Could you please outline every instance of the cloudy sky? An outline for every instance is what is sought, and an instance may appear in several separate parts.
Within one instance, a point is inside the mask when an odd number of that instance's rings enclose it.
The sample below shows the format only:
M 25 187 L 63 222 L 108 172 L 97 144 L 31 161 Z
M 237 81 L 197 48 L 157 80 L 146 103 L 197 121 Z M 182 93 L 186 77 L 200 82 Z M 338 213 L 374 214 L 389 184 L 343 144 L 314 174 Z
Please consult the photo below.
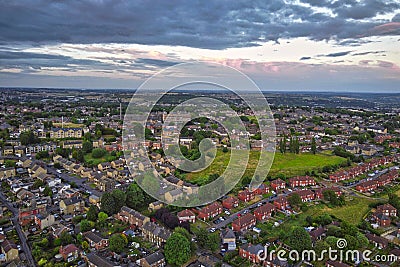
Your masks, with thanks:
M 0 1 L 0 86 L 82 88 L 135 88 L 151 75 L 166 67 L 195 60 L 219 63 L 234 67 L 247 74 L 264 90 L 366 91 L 379 92 L 400 92 L 400 0 L 330 0 L 196 1 L 99 1 Z

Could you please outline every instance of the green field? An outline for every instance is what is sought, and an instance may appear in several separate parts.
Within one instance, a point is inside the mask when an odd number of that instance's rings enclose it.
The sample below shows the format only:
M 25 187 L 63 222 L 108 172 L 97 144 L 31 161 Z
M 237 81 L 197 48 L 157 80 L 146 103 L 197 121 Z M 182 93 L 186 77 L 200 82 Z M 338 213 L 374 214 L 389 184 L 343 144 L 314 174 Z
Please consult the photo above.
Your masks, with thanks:
M 280 233 L 284 232 L 285 233 L 290 232 L 293 227 L 298 226 L 307 226 L 306 218 L 309 216 L 314 217 L 314 218 L 320 215 L 328 214 L 337 218 L 348 222 L 354 225 L 358 225 L 363 219 L 370 210 L 368 205 L 377 201 L 365 198 L 356 198 L 346 202 L 346 205 L 342 207 L 329 208 L 324 204 L 319 204 L 310 206 L 308 210 L 297 215 L 295 217 L 287 218 L 285 222 L 278 227 L 268 228 L 266 223 L 262 224 L 258 224 L 258 227 L 262 229 L 268 233 L 267 236 L 270 237 L 277 237 Z
M 346 159 L 328 154 L 316 154 L 316 155 L 309 153 L 296 154 L 288 153 L 283 154 L 279 153 L 276 153 L 274 159 L 269 175 L 274 176 L 281 173 L 288 177 L 299 175 L 304 175 L 306 171 L 317 170 L 325 166 L 336 165 L 347 161 Z M 221 175 L 228 164 L 230 157 L 230 153 L 224 153 L 218 149 L 216 157 L 211 165 L 203 171 L 195 173 L 188 173 L 186 176 L 186 180 L 194 182 L 199 182 L 207 177 L 211 174 L 217 174 Z M 244 176 L 252 176 L 257 165 L 260 152 L 258 151 L 250 151 L 249 160 Z
M 369 204 L 379 202 L 376 200 L 366 198 L 357 197 L 352 200 L 348 201 L 347 200 L 345 205 L 341 207 L 330 208 L 324 205 L 317 205 L 310 208 L 305 214 L 313 216 L 322 214 L 326 213 L 353 224 L 357 224 L 361 222 L 365 215 L 370 211 Z
M 89 164 L 90 165 L 98 165 L 99 163 L 108 162 L 115 160 L 117 158 L 114 156 L 110 155 L 110 153 L 106 152 L 108 153 L 104 156 L 100 158 L 93 158 L 91 153 L 84 155 L 85 162 Z

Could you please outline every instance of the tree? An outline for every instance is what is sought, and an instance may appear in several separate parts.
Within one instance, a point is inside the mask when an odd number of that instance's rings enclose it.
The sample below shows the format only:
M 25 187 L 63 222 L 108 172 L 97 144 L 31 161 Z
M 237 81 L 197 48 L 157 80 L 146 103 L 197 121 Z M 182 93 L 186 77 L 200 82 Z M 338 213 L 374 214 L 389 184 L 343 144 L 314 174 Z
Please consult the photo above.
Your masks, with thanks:
M 328 189 L 323 192 L 323 196 L 325 200 L 330 202 L 333 206 L 341 206 L 345 204 L 344 196 L 342 196 L 338 197 L 335 192 L 335 191 Z
M 299 252 L 301 252 L 312 247 L 312 243 L 310 235 L 308 233 L 303 227 L 298 226 L 294 228 L 293 229 L 289 237 L 287 242 L 291 249 L 296 250 Z
M 4 163 L 5 167 L 10 168 L 8 167 L 12 167 L 15 168 L 16 166 L 16 162 L 13 160 L 5 160 Z
M 358 248 L 359 246 L 357 238 L 354 236 L 349 235 L 345 235 L 344 239 L 347 241 L 347 245 L 345 249 L 348 249 L 353 250 Z
M 36 154 L 35 158 L 39 160 L 42 159 L 48 158 L 50 157 L 48 151 L 41 151 Z
M 114 198 L 111 192 L 107 192 L 103 194 L 101 198 L 101 205 L 100 210 L 110 215 L 111 215 L 115 214 L 116 208 L 116 206 Z
M 104 224 L 108 218 L 109 217 L 106 213 L 102 212 L 99 212 L 98 215 L 98 221 L 101 226 L 104 226 Z
M 356 234 L 356 238 L 358 242 L 358 244 L 360 248 L 364 248 L 368 246 L 369 244 L 369 242 L 366 236 L 363 234 L 359 232 Z
M 124 207 L 126 200 L 126 194 L 122 191 L 118 189 L 117 189 L 112 192 L 113 199 L 114 197 L 115 207 L 115 212 L 119 212 L 123 205 Z
M 315 137 L 312 137 L 311 146 L 311 152 L 314 154 L 316 154 L 317 149 Z
M 44 186 L 45 184 L 42 180 L 38 179 L 36 179 L 32 187 L 34 189 L 38 189 L 40 187 Z
M 85 161 L 84 158 L 84 154 L 82 150 L 75 150 L 74 152 L 73 150 L 72 157 L 75 159 L 80 162 L 84 162 Z
M 220 241 L 220 237 L 218 233 L 216 232 L 212 233 L 209 233 L 207 239 L 206 247 L 213 252 L 216 252 L 219 248 Z
M 299 154 L 300 152 L 300 146 L 299 141 L 297 135 L 294 141 L 294 150 L 296 154 Z
M 82 149 L 84 153 L 91 153 L 93 149 L 93 145 L 91 141 L 84 141 L 82 145 Z
M 143 191 L 136 183 L 132 183 L 128 188 L 126 192 L 126 205 L 131 208 L 134 209 L 140 209 L 144 204 L 145 196 Z
M 53 193 L 52 189 L 48 186 L 46 184 L 46 186 L 43 192 L 44 195 L 47 196 L 51 197 L 53 194 Z
M 65 231 L 61 234 L 60 239 L 62 245 L 66 245 L 69 244 L 73 242 L 73 237 L 66 231 Z
M 348 235 L 355 236 L 358 232 L 358 230 L 356 226 L 345 221 L 343 221 L 340 226 L 341 226 L 342 229 L 346 235 Z
M 280 153 L 284 154 L 286 149 L 286 146 L 284 138 L 281 138 L 279 142 L 279 147 Z
M 323 214 L 315 218 L 315 222 L 319 224 L 324 226 L 329 224 L 332 223 L 333 219 L 332 218 L 329 214 Z
M 81 245 L 83 250 L 86 251 L 90 250 L 89 249 L 89 245 L 87 241 L 85 241 L 87 240 L 83 241 Z
M 176 228 L 179 224 L 179 220 L 176 215 L 172 214 L 169 210 L 165 208 L 160 208 L 162 209 L 157 210 L 155 214 L 155 218 L 159 220 L 165 224 L 168 228 L 172 229 Z
M 95 158 L 99 158 L 103 157 L 106 153 L 106 150 L 101 148 L 97 148 L 93 149 L 92 153 L 92 157 Z
M 196 233 L 197 240 L 199 245 L 204 248 L 207 249 L 211 250 L 213 252 L 217 251 L 219 247 L 219 237 L 218 233 L 209 233 L 206 229 L 202 228 Z
M 111 236 L 109 242 L 109 249 L 114 252 L 119 253 L 121 253 L 124 249 L 128 243 L 128 242 L 127 238 L 123 235 L 119 233 L 118 233 Z
M 98 207 L 94 205 L 90 205 L 89 210 L 87 212 L 87 219 L 94 222 L 97 220 L 99 211 Z
M 86 219 L 85 219 L 81 221 L 80 224 L 80 228 L 81 232 L 91 231 L 90 230 L 92 229 L 92 225 L 90 221 Z
M 20 135 L 20 139 L 21 145 L 25 145 L 34 144 L 39 142 L 39 140 L 34 134 L 32 131 L 25 131 L 27 132 L 22 132 Z
M 318 240 L 315 245 L 315 249 L 316 255 L 323 255 L 322 252 L 324 250 L 328 251 L 330 246 L 327 242 L 322 240 Z M 327 253 L 325 253 L 325 258 L 327 258 Z
M 184 228 L 180 227 L 176 227 L 174 230 L 174 233 L 178 233 L 184 236 L 190 241 L 191 241 L 191 236 L 189 232 Z
M 181 266 L 189 260 L 191 255 L 191 248 L 189 240 L 186 237 L 179 233 L 173 233 L 168 239 L 164 247 L 165 258 L 169 264 L 174 265 Z
M 297 193 L 293 193 L 295 194 L 291 194 L 288 198 L 288 201 L 290 205 L 290 206 L 294 207 L 298 207 L 297 208 L 302 204 L 302 200 L 299 194 Z

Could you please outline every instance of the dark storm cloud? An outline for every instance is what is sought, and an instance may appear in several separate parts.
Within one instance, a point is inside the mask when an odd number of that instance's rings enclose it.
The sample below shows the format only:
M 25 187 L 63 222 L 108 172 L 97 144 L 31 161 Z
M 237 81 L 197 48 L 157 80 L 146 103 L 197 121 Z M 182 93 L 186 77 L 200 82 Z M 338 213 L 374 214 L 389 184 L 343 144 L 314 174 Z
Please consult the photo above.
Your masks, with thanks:
M 301 57 L 300 60 L 308 60 L 312 58 L 308 56 L 307 56 L 303 57 Z
M 399 3 L 381 0 L 370 0 L 359 2 L 349 0 L 333 2 L 329 1 L 307 0 L 310 5 L 329 8 L 337 17 L 331 17 L 324 13 L 317 12 L 311 7 L 285 3 L 281 0 L 271 1 L 211 1 L 205 2 L 181 1 L 121 1 L 51 1 L 44 0 L 40 1 L 1 1 L 0 6 L 0 43 L 9 44 L 14 43 L 55 43 L 59 42 L 70 43 L 132 43 L 152 45 L 180 45 L 199 48 L 222 49 L 230 47 L 256 46 L 265 41 L 276 41 L 280 38 L 307 37 L 314 40 L 343 39 L 356 38 L 383 22 L 359 20 L 390 12 L 399 7 Z
M 361 56 L 371 54 L 378 54 L 386 52 L 387 51 L 365 51 L 367 52 L 362 52 L 351 54 L 354 56 Z
M 365 44 L 375 42 L 381 42 L 375 40 L 375 41 L 360 39 L 349 39 L 341 41 L 337 44 L 344 46 L 353 46 L 351 47 L 359 46 L 363 44 Z
M 110 70 L 112 66 L 103 63 L 99 61 L 86 59 L 75 59 L 67 56 L 46 54 L 39 53 L 25 52 L 20 52 L 10 51 L 6 49 L 2 49 L 0 52 L 0 64 L 1 68 L 13 68 L 30 69 L 34 69 L 38 70 L 45 67 L 52 68 L 58 68 L 67 67 L 73 64 L 75 69 L 84 68 L 84 66 L 108 68 L 109 66 Z
M 354 2 L 349 5 L 343 5 L 333 10 L 337 15 L 343 18 L 360 19 L 370 18 L 374 17 L 379 14 L 384 14 L 400 8 L 400 3 L 397 1 L 393 1 L 371 0 L 365 0 L 367 1 Z
M 400 13 L 396 14 L 392 19 L 392 22 L 400 22 Z
M 366 0 L 362 1 L 348 0 L 335 1 L 321 0 L 301 0 L 301 2 L 308 4 L 315 7 L 324 7 L 329 9 L 337 16 L 342 19 L 352 19 L 357 20 L 371 18 L 375 17 L 376 15 L 389 13 L 400 8 L 400 2 L 393 0 L 385 1 L 387 0 Z
M 353 51 L 344 51 L 342 52 L 331 53 L 326 55 L 322 55 L 320 56 L 331 57 L 339 57 L 347 55 Z

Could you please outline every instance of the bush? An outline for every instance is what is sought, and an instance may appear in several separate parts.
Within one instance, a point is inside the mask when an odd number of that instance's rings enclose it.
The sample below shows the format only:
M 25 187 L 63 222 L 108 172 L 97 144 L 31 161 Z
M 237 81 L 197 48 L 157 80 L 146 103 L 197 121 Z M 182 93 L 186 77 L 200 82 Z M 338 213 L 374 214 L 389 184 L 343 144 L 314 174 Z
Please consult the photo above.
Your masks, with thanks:
M 105 152 L 107 151 L 101 148 L 96 148 L 94 149 L 93 149 L 92 153 L 92 157 L 95 158 L 100 158 L 106 155 L 107 152 Z

